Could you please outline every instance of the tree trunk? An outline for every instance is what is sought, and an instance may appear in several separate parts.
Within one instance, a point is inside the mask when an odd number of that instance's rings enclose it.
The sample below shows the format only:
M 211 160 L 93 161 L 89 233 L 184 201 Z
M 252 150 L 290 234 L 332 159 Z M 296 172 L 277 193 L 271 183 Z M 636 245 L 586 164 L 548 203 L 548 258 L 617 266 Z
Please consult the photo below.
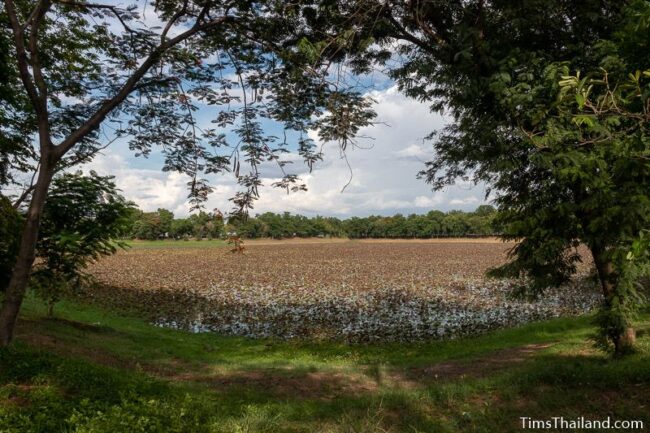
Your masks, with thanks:
M 616 295 L 617 287 L 617 278 L 613 263 L 606 255 L 604 249 L 600 248 L 591 248 L 592 253 L 605 299 L 605 305 L 607 309 L 611 308 L 612 302 L 612 298 Z M 617 335 L 611 336 L 615 349 L 615 353 L 620 355 L 632 351 L 636 342 L 636 334 L 634 328 L 629 326 L 621 330 Z
M 54 172 L 53 166 L 42 164 L 29 208 L 27 213 L 18 254 L 9 285 L 6 290 L 0 313 L 0 347 L 5 347 L 12 341 L 17 318 L 26 290 L 30 273 L 35 257 L 35 251 L 40 221 L 48 191 Z

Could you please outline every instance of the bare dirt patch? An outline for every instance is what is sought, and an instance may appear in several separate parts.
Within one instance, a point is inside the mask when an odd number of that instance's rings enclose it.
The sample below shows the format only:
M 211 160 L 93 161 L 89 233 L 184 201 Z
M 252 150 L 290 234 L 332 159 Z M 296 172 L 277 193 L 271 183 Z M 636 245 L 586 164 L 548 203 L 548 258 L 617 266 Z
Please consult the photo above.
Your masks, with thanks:
M 467 378 L 475 379 L 489 376 L 521 364 L 533 357 L 539 352 L 552 346 L 552 343 L 538 343 L 495 351 L 486 356 L 467 361 L 460 362 L 452 361 L 400 371 L 395 371 L 388 375 L 390 379 L 410 388 L 419 387 L 423 383 L 444 382 Z
M 176 379 L 192 381 L 208 385 L 209 387 L 225 391 L 247 389 L 269 394 L 275 398 L 290 398 L 319 399 L 330 400 L 340 395 L 358 395 L 362 393 L 372 393 L 378 390 L 377 383 L 360 376 L 336 372 L 313 372 L 305 373 L 268 370 L 255 370 L 251 371 L 236 371 L 223 374 L 202 376 L 193 374 L 177 376 Z
M 507 251 L 513 245 L 495 242 L 458 240 L 392 241 L 270 241 L 247 243 L 247 255 L 233 255 L 225 248 L 205 249 L 136 249 L 105 258 L 90 268 L 91 273 L 106 285 L 143 291 L 161 289 L 180 290 L 195 290 L 211 293 L 223 286 L 287 286 L 298 290 L 312 286 L 346 287 L 355 291 L 371 290 L 380 287 L 429 287 L 469 280 L 481 279 L 488 268 L 504 263 Z

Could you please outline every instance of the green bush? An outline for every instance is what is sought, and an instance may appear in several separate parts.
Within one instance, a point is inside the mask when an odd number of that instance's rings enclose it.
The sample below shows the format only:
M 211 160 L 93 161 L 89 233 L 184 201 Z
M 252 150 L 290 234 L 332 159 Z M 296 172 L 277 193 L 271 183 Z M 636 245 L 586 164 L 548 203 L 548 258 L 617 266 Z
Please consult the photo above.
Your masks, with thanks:
M 37 246 L 37 256 L 43 259 L 36 265 L 30 281 L 31 288 L 48 303 L 50 316 L 54 305 L 65 293 L 81 288 L 91 278 L 83 272 L 88 263 L 102 256 L 113 254 L 120 248 L 125 248 L 126 244 L 115 240 L 124 234 L 133 205 L 127 202 L 119 193 L 111 177 L 102 177 L 91 171 L 89 175 L 84 175 L 79 172 L 74 174 L 67 173 L 54 179 L 43 214 Z

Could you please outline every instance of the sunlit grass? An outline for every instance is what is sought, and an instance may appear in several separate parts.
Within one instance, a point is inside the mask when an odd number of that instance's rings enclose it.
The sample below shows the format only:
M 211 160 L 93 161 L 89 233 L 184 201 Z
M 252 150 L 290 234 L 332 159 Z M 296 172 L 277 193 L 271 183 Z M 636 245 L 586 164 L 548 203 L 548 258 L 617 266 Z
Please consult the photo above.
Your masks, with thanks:
M 434 343 L 350 345 L 330 342 L 261 340 L 190 333 L 151 326 L 143 320 L 65 301 L 57 307 L 57 319 L 46 319 L 39 301 L 29 298 L 22 317 L 16 345 L 0 354 L 0 421 L 3 431 L 164 432 L 206 431 L 225 432 L 345 432 L 520 431 L 519 417 L 581 416 L 599 418 L 610 415 L 615 419 L 640 419 L 650 423 L 647 407 L 650 397 L 650 340 L 644 331 L 639 339 L 640 353 L 622 360 L 612 360 L 593 349 L 587 338 L 594 332 L 589 317 L 558 319 L 505 330 L 470 339 Z M 650 326 L 650 314 L 642 315 L 641 328 Z M 520 352 L 521 347 L 535 347 L 532 353 Z
M 187 240 L 173 240 L 166 239 L 162 240 L 129 240 L 125 243 L 132 249 L 150 249 L 165 248 L 163 249 L 172 248 L 218 248 L 228 246 L 225 241 L 220 239 L 204 240 L 189 239 Z

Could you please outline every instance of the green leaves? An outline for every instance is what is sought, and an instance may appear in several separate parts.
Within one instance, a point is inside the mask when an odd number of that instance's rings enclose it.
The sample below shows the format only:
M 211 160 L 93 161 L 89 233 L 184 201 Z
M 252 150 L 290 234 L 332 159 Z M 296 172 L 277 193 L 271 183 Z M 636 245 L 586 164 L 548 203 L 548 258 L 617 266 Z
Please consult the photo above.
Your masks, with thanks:
M 581 115 L 576 115 L 571 118 L 572 122 L 578 126 L 586 126 L 590 128 L 593 128 L 596 124 L 596 117 L 592 115 L 584 114 L 579 114 Z
M 41 260 L 32 274 L 30 284 L 51 306 L 65 293 L 79 289 L 90 278 L 83 272 L 89 263 L 103 256 L 114 254 L 118 248 L 125 248 L 127 244 L 114 240 L 126 234 L 128 219 L 133 205 L 120 196 L 111 177 L 102 177 L 93 172 L 86 176 L 79 172 L 74 174 L 65 174 L 55 178 L 44 212 L 36 251 Z
M 405 59 L 392 73 L 406 94 L 432 103 L 434 108 L 448 110 L 454 122 L 432 137 L 436 157 L 421 174 L 438 190 L 464 177 L 489 184 L 499 208 L 498 220 L 508 238 L 521 241 L 504 273 L 529 275 L 533 281 L 530 288 L 537 292 L 571 277 L 579 259 L 571 250 L 579 243 L 613 252 L 628 251 L 639 231 L 650 227 L 650 81 L 645 73 L 650 67 L 650 40 L 647 36 L 650 19 L 650 5 L 645 0 L 576 2 L 557 0 L 540 2 L 492 2 L 477 9 L 474 2 L 439 2 L 417 11 L 395 6 L 390 15 L 397 23 L 393 35 L 407 46 L 399 51 Z M 624 314 L 639 302 L 623 285 L 637 271 L 617 263 L 617 282 L 621 288 L 616 314 L 619 325 L 627 320 Z
M 288 170 L 279 153 L 292 142 L 301 147 L 301 154 L 310 168 L 319 160 L 312 148 L 298 144 L 309 131 L 323 127 L 322 136 L 339 141 L 342 148 L 351 143 L 359 128 L 369 125 L 374 113 L 365 99 L 350 85 L 331 73 L 347 61 L 348 54 L 370 49 L 375 39 L 359 18 L 349 21 L 345 15 L 354 4 L 321 4 L 311 1 L 292 3 L 275 0 L 244 2 L 193 1 L 181 2 L 157 0 L 149 13 L 162 25 L 148 26 L 137 5 L 106 5 L 89 2 L 51 2 L 37 27 L 39 31 L 34 54 L 38 54 L 46 97 L 48 131 L 41 131 L 53 145 L 64 142 L 70 149 L 59 165 L 61 169 L 91 160 L 107 143 L 125 138 L 137 157 L 160 151 L 164 160 L 163 170 L 179 172 L 188 177 L 189 200 L 193 210 L 201 208 L 212 190 L 207 175 L 233 171 L 241 190 L 233 199 L 234 211 L 244 212 L 251 209 L 261 182 L 260 166 L 267 161 L 275 161 L 283 171 Z M 34 171 L 38 158 L 31 141 L 37 130 L 33 106 L 19 76 L 15 44 L 6 9 L 0 11 L 0 66 L 0 122 L 4 127 L 0 143 L 0 185 L 13 180 L 13 172 Z M 30 4 L 19 1 L 15 18 L 29 35 L 33 30 Z M 197 111 L 208 106 L 215 130 L 198 121 Z M 304 188 L 294 173 L 284 172 L 279 188 L 295 181 L 297 190 Z M 287 131 L 282 140 L 264 130 L 270 125 Z M 359 59 L 352 69 L 368 69 L 368 60 Z

